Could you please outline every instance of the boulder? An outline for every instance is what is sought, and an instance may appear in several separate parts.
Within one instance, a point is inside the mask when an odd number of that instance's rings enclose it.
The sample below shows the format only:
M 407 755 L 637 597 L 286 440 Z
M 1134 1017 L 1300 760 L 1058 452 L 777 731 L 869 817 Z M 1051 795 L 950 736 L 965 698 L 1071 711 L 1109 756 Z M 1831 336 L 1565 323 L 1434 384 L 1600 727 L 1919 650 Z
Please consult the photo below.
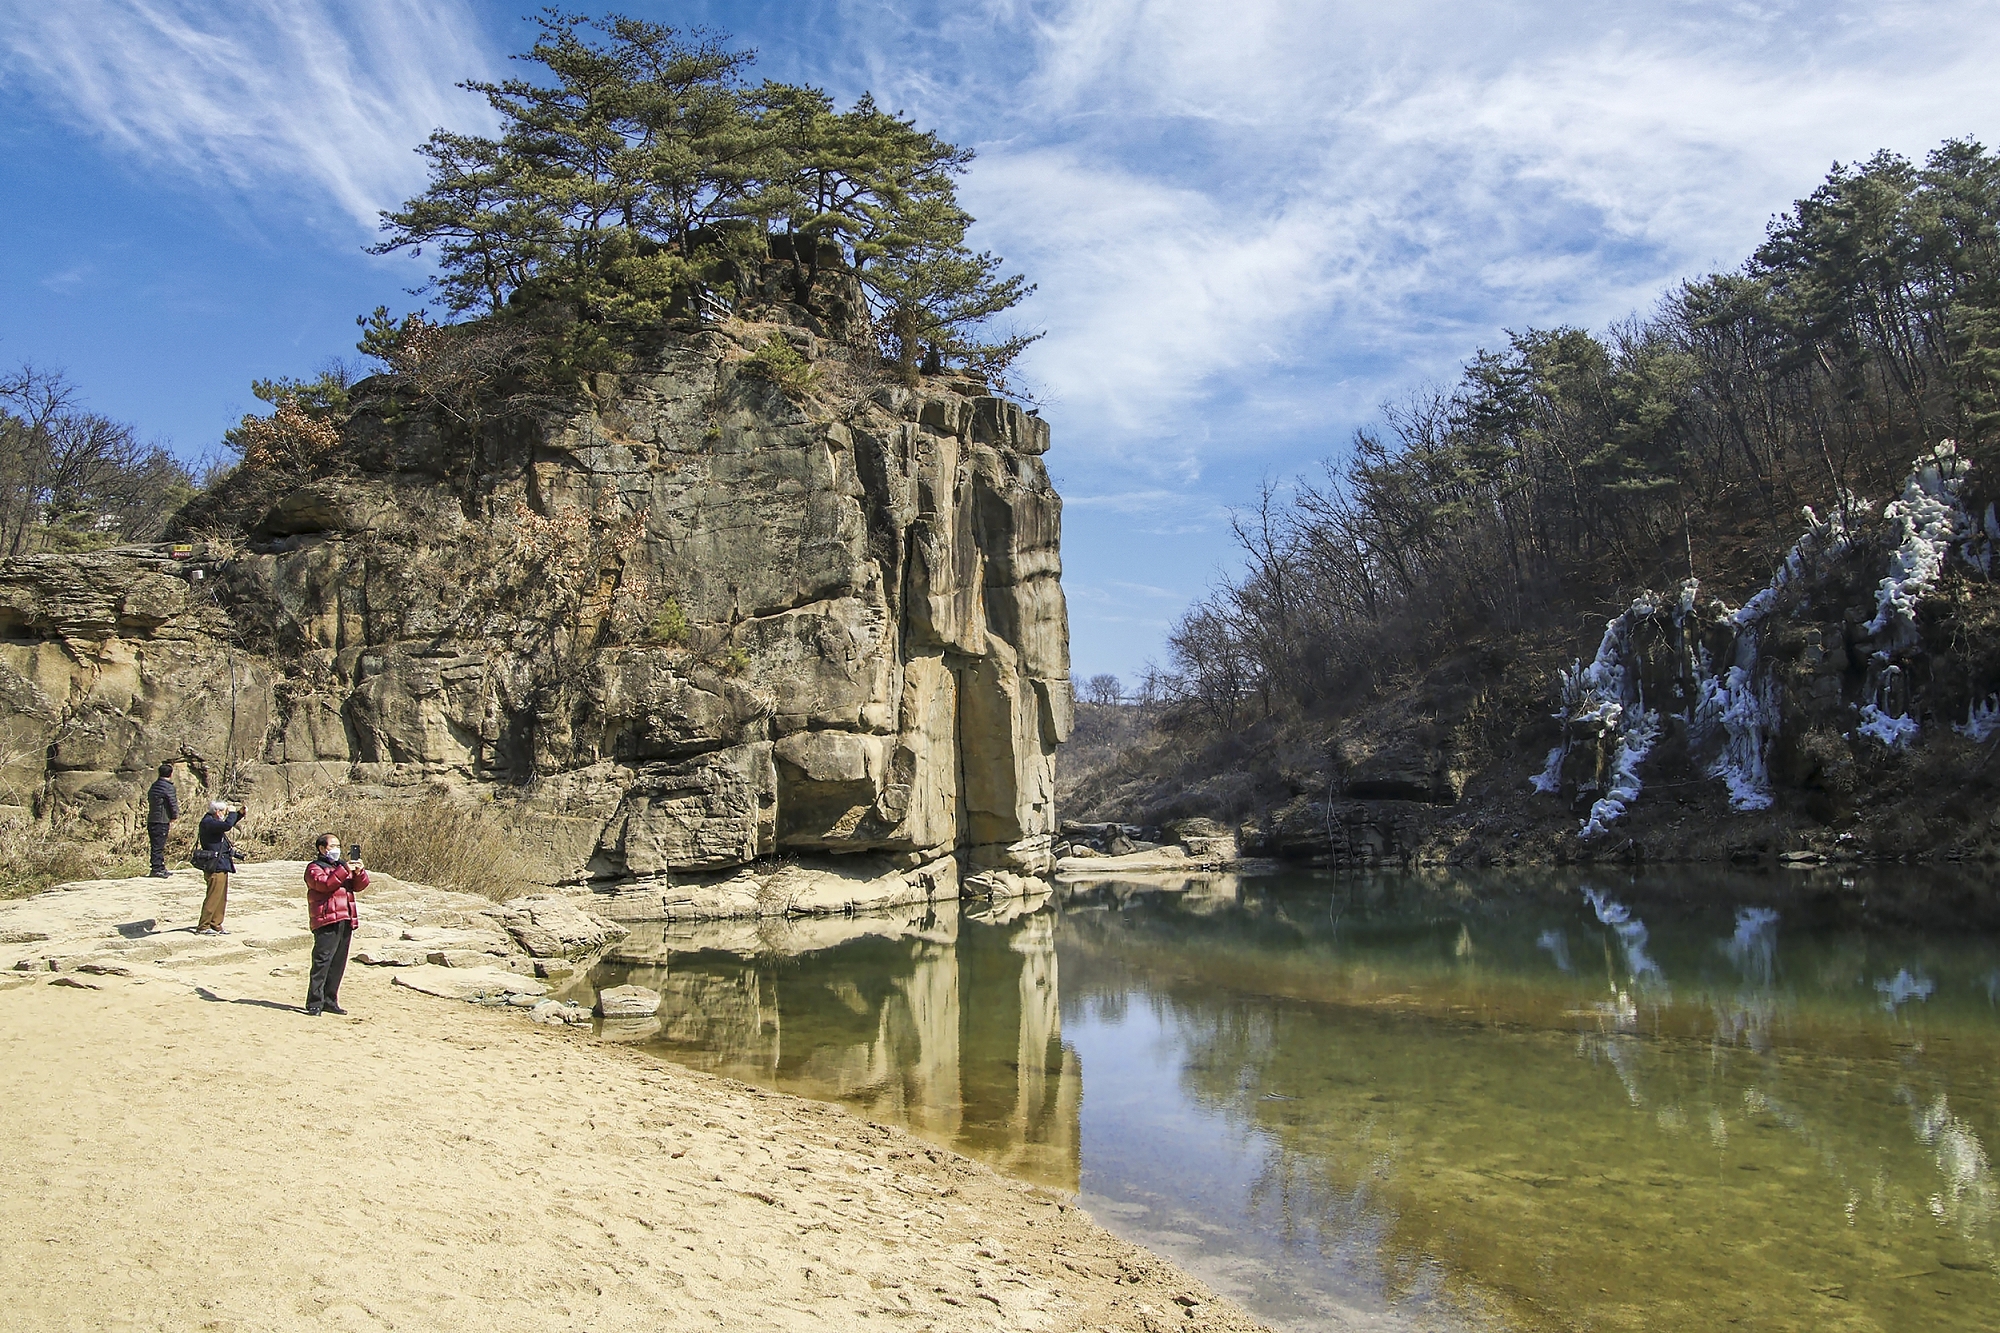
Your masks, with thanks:
M 641 986 L 628 984 L 612 987 L 599 992 L 596 1009 L 599 1016 L 609 1019 L 635 1019 L 650 1018 L 658 1012 L 661 1004 L 661 993 Z

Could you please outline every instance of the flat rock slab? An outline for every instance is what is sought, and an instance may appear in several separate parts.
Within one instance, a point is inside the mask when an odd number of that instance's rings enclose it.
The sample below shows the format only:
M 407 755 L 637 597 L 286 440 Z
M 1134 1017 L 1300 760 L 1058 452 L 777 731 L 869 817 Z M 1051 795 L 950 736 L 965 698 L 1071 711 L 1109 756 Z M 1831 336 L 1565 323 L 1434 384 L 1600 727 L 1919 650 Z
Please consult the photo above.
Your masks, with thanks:
M 1132 873 L 1163 872 L 1182 874 L 1199 871 L 1225 869 L 1228 863 L 1223 857 L 1193 857 L 1180 847 L 1164 847 L 1123 856 L 1065 857 L 1056 862 L 1056 873 L 1063 878 L 1110 876 Z
M 393 978 L 394 984 L 439 997 L 469 1001 L 509 994 L 542 995 L 549 989 L 541 982 L 496 967 L 450 968 L 427 964 L 399 970 Z
M 411 967 L 423 965 L 427 960 L 429 950 L 415 945 L 373 945 L 356 950 L 353 958 L 357 963 L 373 966 Z

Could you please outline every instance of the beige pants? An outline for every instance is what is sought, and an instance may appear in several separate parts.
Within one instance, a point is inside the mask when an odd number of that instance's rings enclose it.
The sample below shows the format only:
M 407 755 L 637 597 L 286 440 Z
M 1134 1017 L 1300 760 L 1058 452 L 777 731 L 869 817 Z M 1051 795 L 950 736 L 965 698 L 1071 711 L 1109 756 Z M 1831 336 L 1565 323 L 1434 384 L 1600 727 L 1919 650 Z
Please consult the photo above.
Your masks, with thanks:
M 227 872 L 212 872 L 207 874 L 207 891 L 197 929 L 221 929 L 225 910 L 229 876 Z

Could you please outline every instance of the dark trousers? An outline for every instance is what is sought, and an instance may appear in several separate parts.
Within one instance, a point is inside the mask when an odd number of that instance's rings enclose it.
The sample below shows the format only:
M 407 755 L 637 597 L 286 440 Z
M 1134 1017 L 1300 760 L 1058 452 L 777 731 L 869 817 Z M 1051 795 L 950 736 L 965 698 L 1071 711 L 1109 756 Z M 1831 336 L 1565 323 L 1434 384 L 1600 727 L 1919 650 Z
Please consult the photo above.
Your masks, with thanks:
M 343 921 L 315 928 L 310 978 L 306 1009 L 309 1014 L 319 1014 L 326 1005 L 338 1006 L 338 991 L 347 961 L 353 922 Z
M 166 871 L 166 849 L 171 825 L 164 823 L 149 823 L 147 828 L 151 858 L 151 870 L 157 873 Z

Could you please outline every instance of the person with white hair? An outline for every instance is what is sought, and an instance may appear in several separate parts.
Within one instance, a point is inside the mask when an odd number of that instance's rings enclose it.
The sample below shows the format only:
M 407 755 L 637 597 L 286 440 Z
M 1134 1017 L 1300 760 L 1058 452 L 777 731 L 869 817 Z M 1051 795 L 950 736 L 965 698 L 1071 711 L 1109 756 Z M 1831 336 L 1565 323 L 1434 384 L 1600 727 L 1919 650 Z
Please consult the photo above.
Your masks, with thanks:
M 223 926 L 229 876 L 234 870 L 235 848 L 226 835 L 244 818 L 244 809 L 219 797 L 210 801 L 208 814 L 200 821 L 197 848 L 190 860 L 207 875 L 207 891 L 196 931 L 196 935 L 225 935 L 229 933 Z

